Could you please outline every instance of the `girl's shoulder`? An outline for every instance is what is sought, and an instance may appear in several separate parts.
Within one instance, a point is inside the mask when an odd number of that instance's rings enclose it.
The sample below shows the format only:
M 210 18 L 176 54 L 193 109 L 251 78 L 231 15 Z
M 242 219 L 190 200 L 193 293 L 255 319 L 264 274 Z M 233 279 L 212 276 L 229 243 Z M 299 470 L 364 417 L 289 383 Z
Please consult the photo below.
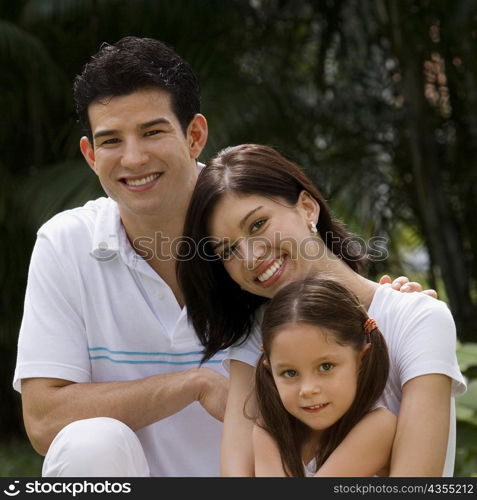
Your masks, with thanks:
M 379 405 L 372 408 L 362 419 L 367 419 L 374 424 L 378 424 L 383 425 L 389 427 L 395 427 L 397 423 L 397 416 L 390 410 L 383 405 Z
M 383 433 L 384 440 L 389 442 L 390 449 L 392 449 L 392 444 L 396 430 L 397 424 L 397 416 L 392 413 L 389 409 L 383 406 L 377 406 L 368 413 L 364 418 L 368 417 L 370 426 L 378 433 Z M 390 456 L 388 460 L 375 474 L 374 477 L 388 477 L 390 469 Z
M 378 407 L 368 412 L 350 431 L 340 444 L 316 473 L 316 477 L 347 476 L 373 476 L 388 465 L 396 429 L 397 420 L 393 413 L 384 407 Z

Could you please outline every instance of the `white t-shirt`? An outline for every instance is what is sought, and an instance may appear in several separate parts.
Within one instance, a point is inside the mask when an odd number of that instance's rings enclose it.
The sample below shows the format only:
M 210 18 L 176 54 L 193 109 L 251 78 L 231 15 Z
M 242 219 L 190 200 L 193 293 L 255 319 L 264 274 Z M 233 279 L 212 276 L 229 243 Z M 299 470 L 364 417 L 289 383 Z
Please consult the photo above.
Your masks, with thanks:
M 390 372 L 382 398 L 384 405 L 395 414 L 399 413 L 403 385 L 412 378 L 422 375 L 436 373 L 444 374 L 452 378 L 452 396 L 463 394 L 467 387 L 459 368 L 456 355 L 456 333 L 454 320 L 446 304 L 421 293 L 403 293 L 393 290 L 390 285 L 382 285 L 377 288 L 368 312 L 369 316 L 375 319 L 386 340 L 390 357 Z M 255 328 L 250 336 L 245 342 L 230 349 L 223 366 L 228 369 L 229 360 L 234 359 L 255 366 L 260 354 L 261 337 L 259 328 Z M 455 436 L 456 430 L 454 400 L 451 397 L 451 418 L 447 453 L 443 476 L 452 476 L 455 457 Z M 262 317 L 262 309 L 256 318 Z
M 14 377 L 14 389 L 21 391 L 21 378 L 38 377 L 53 377 L 80 383 L 136 380 L 156 374 L 182 371 L 199 365 L 202 348 L 187 319 L 186 310 L 180 308 L 170 288 L 132 248 L 121 223 L 117 204 L 109 198 L 100 198 L 81 207 L 58 214 L 40 228 L 31 260 L 23 319 L 19 339 L 17 364 Z M 136 432 L 146 453 L 152 476 L 219 476 L 221 424 L 211 416 L 195 401 L 183 410 Z M 223 351 L 204 365 L 225 374 L 222 365 Z

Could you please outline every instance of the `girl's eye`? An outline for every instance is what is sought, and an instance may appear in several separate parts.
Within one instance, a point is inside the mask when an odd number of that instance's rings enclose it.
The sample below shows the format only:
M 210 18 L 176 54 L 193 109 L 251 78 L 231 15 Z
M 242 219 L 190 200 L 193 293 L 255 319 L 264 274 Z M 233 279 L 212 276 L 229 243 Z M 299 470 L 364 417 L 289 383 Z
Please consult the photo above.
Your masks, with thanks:
M 298 373 L 294 370 L 285 370 L 281 375 L 286 378 L 292 378 L 296 376 L 297 374 Z
M 320 371 L 325 371 L 325 372 L 329 371 L 335 366 L 330 363 L 324 363 L 320 365 Z
M 267 219 L 260 219 L 251 224 L 250 229 L 250 233 L 253 233 L 257 231 L 265 224 L 266 220 Z

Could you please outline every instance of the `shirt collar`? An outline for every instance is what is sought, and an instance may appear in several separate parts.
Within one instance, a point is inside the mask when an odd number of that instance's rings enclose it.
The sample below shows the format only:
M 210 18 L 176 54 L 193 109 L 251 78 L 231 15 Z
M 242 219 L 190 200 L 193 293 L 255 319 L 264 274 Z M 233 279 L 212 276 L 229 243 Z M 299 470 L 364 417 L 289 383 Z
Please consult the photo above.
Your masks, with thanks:
M 109 198 L 101 198 L 101 203 L 97 217 L 92 242 L 92 246 L 91 255 L 98 260 L 105 261 L 114 259 L 119 253 L 122 236 L 126 237 L 125 232 L 120 219 L 119 210 L 116 202 Z
M 97 218 L 93 237 L 91 255 L 96 259 L 102 261 L 107 261 L 115 259 L 119 254 L 126 264 L 132 267 L 137 265 L 140 258 L 134 250 L 129 242 L 128 238 L 120 217 L 119 208 L 116 202 L 110 198 L 104 197 L 100 199 L 101 204 Z M 206 166 L 202 163 L 197 161 L 197 172 L 199 173 Z

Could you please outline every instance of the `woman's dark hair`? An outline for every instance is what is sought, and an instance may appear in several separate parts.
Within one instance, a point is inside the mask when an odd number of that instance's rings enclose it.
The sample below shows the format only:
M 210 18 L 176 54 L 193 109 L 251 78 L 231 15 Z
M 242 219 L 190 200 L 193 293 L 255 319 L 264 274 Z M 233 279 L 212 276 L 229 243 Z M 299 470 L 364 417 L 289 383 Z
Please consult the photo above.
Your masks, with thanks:
M 211 249 L 209 222 L 215 208 L 225 194 L 232 193 L 260 195 L 281 200 L 291 206 L 295 206 L 302 191 L 307 191 L 320 205 L 318 233 L 329 248 L 356 272 L 363 260 L 363 256 L 355 252 L 351 242 L 351 234 L 346 231 L 340 222 L 333 218 L 325 200 L 317 188 L 300 167 L 287 159 L 274 149 L 265 145 L 246 144 L 224 149 L 209 161 L 200 173 L 188 210 L 183 233 L 184 241 L 180 248 L 177 266 L 178 279 L 183 292 L 190 319 L 204 348 L 204 362 L 219 351 L 247 338 L 253 325 L 255 312 L 266 299 L 243 290 L 229 276 L 222 263 Z
M 154 39 L 129 36 L 121 39 L 113 45 L 104 42 L 98 51 L 84 67 L 81 73 L 75 77 L 73 88 L 75 105 L 80 124 L 92 143 L 92 134 L 88 114 L 88 107 L 92 102 L 117 96 L 127 95 L 141 89 L 156 88 L 168 92 L 171 98 L 171 105 L 184 133 L 195 114 L 200 113 L 200 92 L 198 79 L 187 62 L 181 58 L 178 54 L 164 43 Z
M 385 340 L 377 327 L 366 334 L 363 327 L 368 315 L 356 296 L 335 281 L 321 278 L 307 278 L 304 280 L 291 283 L 280 290 L 271 300 L 265 309 L 262 325 L 263 351 L 258 363 L 255 375 L 255 392 L 259 411 L 257 423 L 271 435 L 278 445 L 284 468 L 288 475 L 294 477 L 304 477 L 304 469 L 302 455 L 302 447 L 309 433 L 307 426 L 286 411 L 281 400 L 270 369 L 269 361 L 274 339 L 287 325 L 301 323 L 313 325 L 328 330 L 337 344 L 351 347 L 359 353 L 369 343 L 369 347 L 363 356 L 359 370 L 356 395 L 350 408 L 334 425 L 323 431 L 320 441 L 320 446 L 316 456 L 317 468 L 321 466 L 354 426 L 371 410 L 384 389 L 389 371 L 389 357 Z

